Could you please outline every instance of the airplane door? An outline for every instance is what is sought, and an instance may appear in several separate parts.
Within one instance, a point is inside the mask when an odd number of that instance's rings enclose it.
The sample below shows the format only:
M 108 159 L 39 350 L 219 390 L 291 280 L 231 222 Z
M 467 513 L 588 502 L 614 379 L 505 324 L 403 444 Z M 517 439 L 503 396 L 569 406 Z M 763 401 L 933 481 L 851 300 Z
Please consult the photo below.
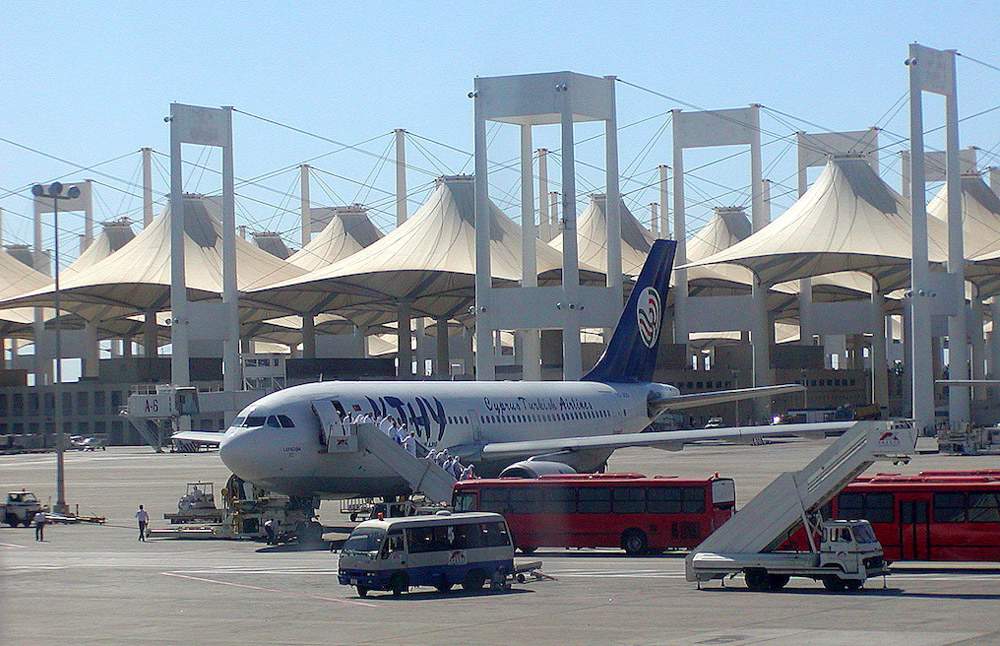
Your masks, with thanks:
M 928 560 L 930 556 L 929 510 L 927 501 L 919 500 L 901 500 L 900 505 L 900 521 L 899 525 L 900 553 L 901 560 Z
M 467 415 L 470 421 L 472 428 L 472 438 L 475 443 L 482 442 L 482 428 L 479 414 L 473 410 L 468 410 Z
M 311 402 L 312 408 L 320 423 L 320 444 L 327 451 L 356 451 L 356 437 L 348 433 L 348 429 L 341 421 L 341 417 L 337 410 L 333 401 L 328 399 L 316 400 Z

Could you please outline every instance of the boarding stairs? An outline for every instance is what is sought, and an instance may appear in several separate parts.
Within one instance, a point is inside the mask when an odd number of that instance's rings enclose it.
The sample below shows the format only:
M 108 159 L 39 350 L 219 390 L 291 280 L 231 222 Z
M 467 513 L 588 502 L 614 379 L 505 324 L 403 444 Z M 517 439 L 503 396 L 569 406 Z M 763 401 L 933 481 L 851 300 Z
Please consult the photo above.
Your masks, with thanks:
M 407 482 L 414 493 L 422 493 L 429 501 L 450 503 L 456 478 L 442 468 L 432 460 L 426 459 L 428 450 L 418 442 L 416 448 L 416 456 L 412 455 L 402 446 L 371 422 L 355 422 L 342 420 L 330 401 L 318 400 L 312 402 L 312 408 L 321 423 L 322 431 L 321 444 L 325 453 L 353 453 L 365 451 L 373 455 Z
M 800 523 L 805 523 L 812 548 L 814 530 L 822 520 L 816 518 L 818 510 L 876 461 L 908 462 L 914 453 L 917 435 L 911 420 L 901 421 L 856 421 L 851 428 L 801 470 L 782 474 L 750 501 L 737 513 L 691 552 L 685 561 L 690 581 L 694 557 L 701 553 L 730 554 L 746 554 L 772 551 L 787 539 Z

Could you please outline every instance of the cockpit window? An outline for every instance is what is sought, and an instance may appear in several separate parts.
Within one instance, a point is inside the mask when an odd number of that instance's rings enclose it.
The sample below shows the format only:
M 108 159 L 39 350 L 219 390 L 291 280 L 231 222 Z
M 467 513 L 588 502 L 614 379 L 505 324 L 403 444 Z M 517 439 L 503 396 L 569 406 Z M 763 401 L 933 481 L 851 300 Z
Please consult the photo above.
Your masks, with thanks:
M 246 418 L 243 426 L 248 427 L 257 427 L 264 426 L 266 421 L 266 417 L 262 416 L 250 416 Z
M 278 415 L 277 417 L 280 424 L 282 428 L 294 428 L 295 426 L 291 419 L 285 415 Z
M 232 424 L 233 427 L 243 427 L 246 419 L 245 414 L 240 416 L 236 417 Z
M 280 428 L 280 424 L 276 416 L 272 415 L 267 418 L 267 427 Z

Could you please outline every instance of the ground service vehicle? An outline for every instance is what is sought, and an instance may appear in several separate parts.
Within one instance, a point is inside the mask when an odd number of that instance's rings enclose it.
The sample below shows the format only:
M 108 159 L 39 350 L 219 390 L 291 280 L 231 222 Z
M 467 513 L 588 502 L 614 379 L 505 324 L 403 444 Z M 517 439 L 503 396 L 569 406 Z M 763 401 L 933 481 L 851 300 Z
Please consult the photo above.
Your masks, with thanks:
M 716 476 L 699 480 L 660 476 L 647 477 L 635 473 L 544 475 L 536 479 L 514 478 L 466 480 L 455 483 L 453 501 L 455 511 L 488 511 L 502 514 L 510 526 L 516 547 L 529 554 L 539 547 L 620 547 L 630 555 L 676 548 L 690 548 L 695 546 L 732 516 L 735 505 L 735 486 L 733 480 Z
M 951 561 L 1000 561 L 1000 470 L 978 471 L 927 471 L 912 475 L 888 474 L 860 477 L 844 489 L 823 511 L 824 518 L 859 518 L 868 520 L 884 550 L 886 558 L 892 560 Z M 807 537 L 800 529 L 789 542 L 789 548 L 807 549 Z
M 0 518 L 11 527 L 16 527 L 19 523 L 26 528 L 30 525 L 35 515 L 44 510 L 34 493 L 22 490 L 7 492 L 5 502 L 0 505 Z
M 882 549 L 869 523 L 863 520 L 824 521 L 821 527 L 822 535 L 817 552 L 769 552 L 721 555 L 712 553 L 698 554 L 694 560 L 699 572 L 705 575 L 743 570 L 747 588 L 757 591 L 782 589 L 792 576 L 809 577 L 822 582 L 826 589 L 836 591 L 860 589 L 867 578 L 887 573 Z
M 486 581 L 504 580 L 514 572 L 513 547 L 508 526 L 501 515 L 489 513 L 468 513 L 454 514 L 440 512 L 433 516 L 414 516 L 405 518 L 364 521 L 354 529 L 342 548 L 339 560 L 338 579 L 341 584 L 355 586 L 360 597 L 366 596 L 369 590 L 391 591 L 394 596 L 399 596 L 413 586 L 433 586 L 443 593 L 459 582 L 466 591 L 480 590 Z

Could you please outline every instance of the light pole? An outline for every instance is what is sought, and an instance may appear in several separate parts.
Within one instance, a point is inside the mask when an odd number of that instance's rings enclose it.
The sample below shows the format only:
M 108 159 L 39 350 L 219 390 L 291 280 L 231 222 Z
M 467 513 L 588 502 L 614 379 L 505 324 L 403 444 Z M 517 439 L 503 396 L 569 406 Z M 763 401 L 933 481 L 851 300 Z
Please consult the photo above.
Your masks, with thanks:
M 53 199 L 54 257 L 55 361 L 55 381 L 53 385 L 53 417 L 56 435 L 56 501 L 53 511 L 63 514 L 69 512 L 65 499 L 64 460 L 64 434 L 62 426 L 62 356 L 61 339 L 59 262 L 60 262 L 58 205 L 60 199 L 74 199 L 79 197 L 80 191 L 78 187 L 72 185 L 63 196 L 63 185 L 59 182 L 53 182 L 47 188 L 40 184 L 32 186 L 32 194 L 37 198 L 47 197 Z M 36 338 L 36 353 L 38 350 L 38 342 Z

